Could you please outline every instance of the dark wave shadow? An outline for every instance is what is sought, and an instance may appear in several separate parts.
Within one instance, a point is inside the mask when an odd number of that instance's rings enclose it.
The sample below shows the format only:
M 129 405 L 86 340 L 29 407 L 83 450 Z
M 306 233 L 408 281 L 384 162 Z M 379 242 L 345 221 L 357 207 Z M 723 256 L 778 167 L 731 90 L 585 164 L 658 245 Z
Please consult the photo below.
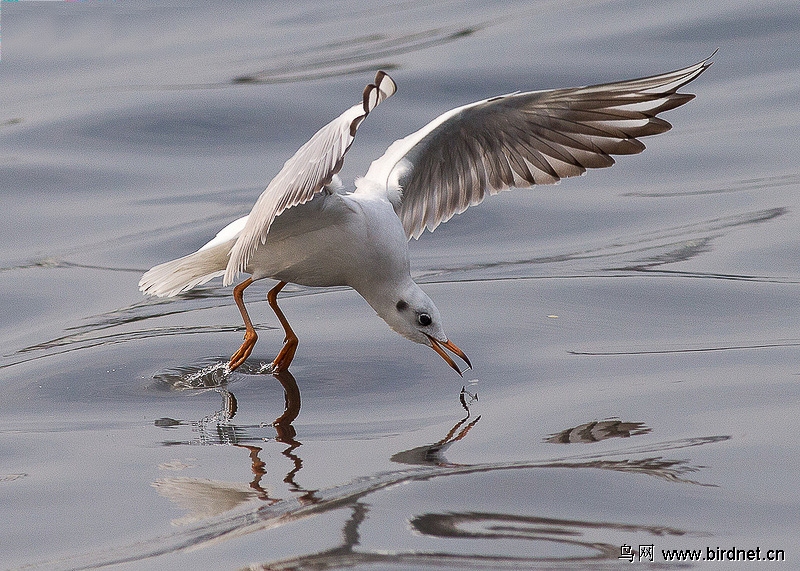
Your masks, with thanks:
M 4 267 L 0 267 L 0 273 L 14 271 L 32 269 L 82 268 L 114 272 L 139 273 L 141 271 L 137 268 L 129 268 L 104 265 L 83 264 L 68 261 L 54 257 L 44 257 L 35 259 Z
M 628 197 L 665 198 L 709 195 L 769 189 L 787 186 L 791 186 L 800 185 L 800 175 L 796 174 L 770 176 L 739 180 L 725 186 L 709 189 L 702 189 L 691 191 L 638 192 L 629 192 L 621 194 L 621 196 Z
M 169 326 L 137 329 L 130 331 L 118 332 L 103 334 L 97 333 L 103 329 L 88 329 L 81 333 L 66 335 L 40 343 L 24 347 L 14 353 L 5 356 L 4 362 L 0 365 L 0 369 L 52 356 L 95 347 L 106 346 L 158 337 L 180 336 L 189 335 L 241 331 L 242 326 L 230 326 L 210 325 L 208 326 Z M 258 330 L 276 329 L 274 327 L 262 325 L 255 325 Z
M 627 356 L 673 354 L 707 353 L 729 351 L 759 350 L 796 347 L 800 346 L 800 339 L 784 339 L 767 342 L 746 344 L 738 344 L 734 343 L 711 346 L 687 347 L 682 347 L 667 349 L 643 349 L 595 350 L 571 350 L 567 352 L 570 354 L 580 356 Z
M 350 507 L 352 513 L 342 529 L 343 543 L 327 551 L 249 566 L 248 570 L 272 571 L 310 569 L 332 569 L 374 564 L 419 568 L 498 569 L 575 569 L 577 565 L 595 570 L 619 569 L 620 546 L 579 538 L 588 530 L 612 530 L 630 533 L 645 533 L 656 537 L 695 535 L 680 529 L 657 526 L 641 526 L 611 522 L 592 522 L 516 515 L 501 513 L 465 512 L 438 514 L 426 514 L 409 520 L 410 529 L 424 536 L 447 539 L 472 540 L 511 540 L 558 544 L 561 548 L 568 546 L 585 554 L 560 557 L 499 555 L 452 552 L 448 553 L 411 551 L 388 553 L 358 549 L 360 538 L 358 527 L 368 518 L 369 506 L 361 501 Z
M 85 318 L 82 324 L 65 327 L 62 335 L 24 347 L 3 356 L 0 369 L 35 360 L 89 348 L 143 340 L 151 338 L 244 331 L 242 324 L 220 325 L 169 326 L 149 327 L 130 327 L 151 319 L 228 306 L 232 300 L 228 289 L 209 287 L 198 287 L 175 298 L 144 298 L 141 302 L 113 311 Z M 278 327 L 262 324 L 253 324 L 258 331 L 268 331 Z M 248 300 L 248 305 L 263 303 L 263 299 Z M 288 296 L 297 294 L 290 291 Z
M 479 26 L 459 26 L 437 27 L 405 34 L 372 34 L 327 42 L 308 48 L 303 48 L 275 58 L 269 67 L 233 78 L 231 84 L 258 84 L 291 83 L 374 71 L 377 67 L 389 71 L 399 66 L 391 60 L 401 55 L 443 45 L 474 34 Z
M 713 243 L 736 229 L 769 222 L 788 213 L 788 208 L 777 207 L 699 221 L 694 223 L 652 230 L 644 233 L 612 238 L 597 247 L 545 256 L 519 258 L 515 260 L 502 260 L 449 267 L 433 268 L 419 272 L 414 278 L 421 283 L 439 283 L 485 281 L 496 279 L 551 279 L 557 277 L 622 276 L 646 272 L 653 274 L 660 272 L 670 275 L 683 277 L 776 283 L 800 283 L 797 277 L 667 271 L 662 266 L 690 260 L 713 249 Z M 530 273 L 536 266 L 557 265 L 565 269 L 558 274 L 534 275 Z

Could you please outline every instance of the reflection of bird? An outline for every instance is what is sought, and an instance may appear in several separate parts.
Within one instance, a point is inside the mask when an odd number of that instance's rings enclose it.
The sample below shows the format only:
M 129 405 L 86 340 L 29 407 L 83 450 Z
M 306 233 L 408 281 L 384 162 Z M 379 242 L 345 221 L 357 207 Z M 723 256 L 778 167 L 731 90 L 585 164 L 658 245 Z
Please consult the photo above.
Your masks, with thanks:
M 152 484 L 161 495 L 169 499 L 188 512 L 185 516 L 172 521 L 173 525 L 187 525 L 211 517 L 230 510 L 245 502 L 258 497 L 258 493 L 245 483 L 233 483 L 199 478 L 183 477 L 158 479 Z
M 444 458 L 444 452 L 454 443 L 463 439 L 482 417 L 478 416 L 465 425 L 470 416 L 467 416 L 455 424 L 443 439 L 433 444 L 418 447 L 393 454 L 390 459 L 394 462 L 411 465 L 434 465 L 441 466 L 452 465 Z
M 553 443 L 591 443 L 617 437 L 626 438 L 650 433 L 651 429 L 640 422 L 624 422 L 619 419 L 607 419 L 608 420 L 590 422 L 548 436 L 545 441 Z
M 407 241 L 416 238 L 490 195 L 509 188 L 554 183 L 562 178 L 583 174 L 587 168 L 609 167 L 614 161 L 610 155 L 640 153 L 645 147 L 636 138 L 665 132 L 671 125 L 655 115 L 687 103 L 694 95 L 677 93 L 678 89 L 700 75 L 711 63 L 709 59 L 684 69 L 652 77 L 588 87 L 516 93 L 487 99 L 446 112 L 415 133 L 393 143 L 356 183 L 355 192 L 345 193 L 337 176 L 360 123 L 377 105 L 397 91 L 394 81 L 382 71 L 364 91 L 363 100 L 321 129 L 288 160 L 257 201 L 250 214 L 229 224 L 199 251 L 150 269 L 138 283 L 142 292 L 170 297 L 221 275 L 225 286 L 232 284 L 241 272 L 252 274 L 232 290 L 246 327 L 244 342 L 228 363 L 233 370 L 248 358 L 258 338 L 243 303 L 243 290 L 256 280 L 268 277 L 279 281 L 267 298 L 284 328 L 285 344 L 273 362 L 273 370 L 287 369 L 294 355 L 298 340 L 277 304 L 277 293 L 289 282 L 309 286 L 349 286 L 355 289 L 394 330 L 413 341 L 430 346 L 457 372 L 461 372 L 445 348 L 471 365 L 465 354 L 446 337 L 437 308 L 411 278 Z

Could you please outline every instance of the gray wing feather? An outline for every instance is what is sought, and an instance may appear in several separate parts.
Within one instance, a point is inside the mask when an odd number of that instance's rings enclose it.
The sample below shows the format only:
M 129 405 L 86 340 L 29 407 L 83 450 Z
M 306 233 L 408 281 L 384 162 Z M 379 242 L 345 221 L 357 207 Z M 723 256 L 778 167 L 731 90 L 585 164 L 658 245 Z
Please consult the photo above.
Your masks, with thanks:
M 693 80 L 711 65 L 710 57 L 698 64 L 668 73 L 639 79 L 578 88 L 516 93 L 485 100 L 447 112 L 420 130 L 394 143 L 381 158 L 373 162 L 365 178 L 373 183 L 365 188 L 391 193 L 391 185 L 400 185 L 401 199 L 392 201 L 408 236 L 417 238 L 427 229 L 431 230 L 472 205 L 480 203 L 485 197 L 510 188 L 555 183 L 562 178 L 581 175 L 588 169 L 608 167 L 615 163 L 612 155 L 639 154 L 645 147 L 637 138 L 666 132 L 672 126 L 655 115 L 685 104 L 695 96 L 676 91 Z
M 396 92 L 396 83 L 384 72 L 379 70 L 373 83 L 365 86 L 362 103 L 352 107 L 321 129 L 290 158 L 257 200 L 240 235 L 231 250 L 222 285 L 230 285 L 240 272 L 245 271 L 253 254 L 260 244 L 265 243 L 273 220 L 287 209 L 307 202 L 332 181 L 334 175 L 341 170 L 345 155 L 352 143 L 359 125 L 376 106 Z

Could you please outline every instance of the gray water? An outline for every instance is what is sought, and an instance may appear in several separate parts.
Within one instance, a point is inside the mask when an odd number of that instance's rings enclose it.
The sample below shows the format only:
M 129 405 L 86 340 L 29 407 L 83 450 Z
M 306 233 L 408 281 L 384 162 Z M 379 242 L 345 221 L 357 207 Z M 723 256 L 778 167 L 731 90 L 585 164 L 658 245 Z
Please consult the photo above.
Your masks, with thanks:
M 728 563 L 725 568 L 795 568 L 800 557 L 800 383 L 798 299 L 800 292 L 800 14 L 793 2 L 733 1 L 421 2 L 203 2 L 192 6 L 123 1 L 78 3 L 3 3 L 0 88 L 0 568 L 233 569 L 622 568 L 622 546 L 653 545 L 653 567 L 667 564 L 661 550 L 783 550 L 786 562 Z M 413 272 L 442 313 L 449 336 L 469 355 L 475 367 L 461 379 L 432 352 L 394 335 L 353 290 L 286 287 L 282 305 L 301 341 L 289 376 L 263 373 L 284 336 L 264 299 L 269 283 L 249 287 L 247 301 L 261 338 L 247 365 L 229 376 L 221 366 L 242 340 L 241 320 L 229 292 L 214 281 L 174 300 L 145 299 L 136 288 L 143 270 L 197 249 L 227 222 L 246 213 L 271 176 L 315 130 L 353 104 L 378 67 L 391 71 L 400 91 L 364 122 L 342 175 L 350 181 L 391 143 L 451 107 L 510 91 L 582 85 L 654 74 L 698 62 L 719 48 L 714 65 L 687 89 L 698 98 L 666 116 L 674 130 L 646 141 L 647 151 L 579 179 L 495 196 L 411 244 Z

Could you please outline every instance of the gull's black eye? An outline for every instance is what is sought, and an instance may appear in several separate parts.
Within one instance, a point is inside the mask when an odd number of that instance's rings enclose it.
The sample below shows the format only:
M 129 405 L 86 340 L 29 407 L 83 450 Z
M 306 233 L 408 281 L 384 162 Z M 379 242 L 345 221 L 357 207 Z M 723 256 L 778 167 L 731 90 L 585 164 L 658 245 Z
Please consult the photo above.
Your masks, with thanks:
M 399 300 L 396 305 L 396 309 L 401 312 L 408 308 L 408 303 L 403 300 Z
M 419 324 L 423 326 L 427 326 L 431 324 L 432 320 L 429 314 L 425 313 L 420 313 L 422 314 L 419 314 L 417 319 L 418 319 Z

